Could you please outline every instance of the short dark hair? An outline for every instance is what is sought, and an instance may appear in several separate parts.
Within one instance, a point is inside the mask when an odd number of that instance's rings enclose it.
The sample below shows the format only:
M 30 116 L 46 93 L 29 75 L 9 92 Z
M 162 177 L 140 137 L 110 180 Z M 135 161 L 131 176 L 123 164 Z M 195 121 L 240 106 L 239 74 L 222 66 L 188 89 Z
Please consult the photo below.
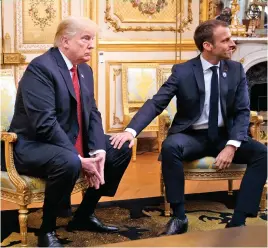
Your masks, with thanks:
M 194 40 L 197 47 L 202 53 L 203 51 L 203 43 L 207 41 L 213 44 L 214 42 L 213 37 L 214 29 L 220 26 L 224 27 L 228 27 L 228 25 L 226 22 L 219 20 L 211 19 L 213 20 L 208 20 L 200 24 L 196 29 L 194 35 Z

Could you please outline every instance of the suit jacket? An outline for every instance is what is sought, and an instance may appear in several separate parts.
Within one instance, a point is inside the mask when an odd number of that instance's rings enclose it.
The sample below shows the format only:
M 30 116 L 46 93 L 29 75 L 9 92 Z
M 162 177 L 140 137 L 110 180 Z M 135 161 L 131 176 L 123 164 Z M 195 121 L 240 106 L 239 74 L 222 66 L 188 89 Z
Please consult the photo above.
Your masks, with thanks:
M 31 61 L 19 83 L 15 107 L 14 117 L 11 124 L 10 131 L 17 133 L 20 140 L 26 140 L 49 143 L 69 150 L 77 153 L 74 145 L 76 141 L 79 129 L 77 114 L 77 104 L 71 76 L 66 64 L 62 56 L 57 48 L 51 48 L 49 51 Z M 78 65 L 78 71 L 81 94 L 81 98 L 83 122 L 83 138 L 84 152 L 100 149 L 106 150 L 104 132 L 102 126 L 101 115 L 97 109 L 94 97 L 93 80 L 93 76 L 92 69 L 85 63 Z M 23 152 L 29 152 L 26 147 Z
M 174 65 L 172 69 L 172 74 L 168 79 L 161 87 L 157 93 L 152 99 L 147 100 L 143 106 L 133 118 L 127 128 L 133 128 L 138 134 L 158 115 L 167 107 L 174 95 L 177 99 L 177 112 L 174 117 L 172 124 L 169 130 L 169 134 L 178 133 L 190 128 L 200 117 L 204 106 L 205 90 L 204 76 L 200 56 L 183 63 Z M 219 73 L 220 99 L 223 117 L 225 125 L 227 128 L 230 141 L 231 140 L 246 141 L 248 138 L 248 130 L 250 113 L 248 91 L 245 73 L 241 64 L 237 62 L 229 60 L 222 60 L 220 64 Z

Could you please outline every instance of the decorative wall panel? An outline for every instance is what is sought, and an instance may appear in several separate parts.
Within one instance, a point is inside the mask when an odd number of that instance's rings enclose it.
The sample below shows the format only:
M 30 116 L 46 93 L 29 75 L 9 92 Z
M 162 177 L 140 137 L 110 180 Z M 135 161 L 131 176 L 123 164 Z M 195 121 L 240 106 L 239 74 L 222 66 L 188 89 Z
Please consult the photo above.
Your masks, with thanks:
M 114 132 L 123 130 L 123 114 L 122 91 L 122 65 L 119 63 L 107 63 L 106 66 L 106 100 L 107 98 L 106 105 L 106 131 L 109 132 Z
M 192 5 L 192 0 L 174 0 L 164 1 L 152 0 L 148 1 L 116 0 L 106 0 L 105 18 L 105 22 L 110 24 L 109 25 L 113 28 L 114 32 L 131 31 L 175 31 L 177 30 L 183 32 L 189 27 L 193 20 Z M 176 19 L 178 24 L 176 28 L 176 26 Z
M 118 1 L 113 1 L 114 3 L 113 7 L 114 11 L 114 15 L 118 17 L 122 23 L 135 23 L 139 22 L 162 23 L 174 23 L 174 18 L 176 14 L 176 1 L 174 0 L 166 1 L 168 0 L 160 1 L 148 1 L 116 0 Z
M 16 37 L 15 35 L 16 43 L 16 50 L 21 52 L 30 51 L 34 51 L 47 50 L 53 44 L 54 36 L 56 32 L 56 29 L 59 23 L 62 19 L 70 14 L 69 0 L 16 0 L 16 12 L 15 16 L 16 20 Z

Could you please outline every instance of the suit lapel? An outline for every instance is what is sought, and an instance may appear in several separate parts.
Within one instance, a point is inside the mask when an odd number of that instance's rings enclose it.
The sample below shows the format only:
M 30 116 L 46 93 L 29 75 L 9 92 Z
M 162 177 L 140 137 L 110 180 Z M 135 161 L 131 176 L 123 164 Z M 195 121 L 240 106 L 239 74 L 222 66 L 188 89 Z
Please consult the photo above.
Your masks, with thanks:
M 70 72 L 67 67 L 66 65 L 66 68 L 60 68 L 60 71 L 64 79 L 68 89 L 70 93 L 76 101 L 76 95 L 75 95 L 73 83 L 71 77 Z
M 52 48 L 52 53 L 56 60 L 59 67 L 60 73 L 61 73 L 63 77 L 67 87 L 70 93 L 75 100 L 76 100 L 76 98 L 74 90 L 73 84 L 70 73 L 64 60 L 58 49 L 59 48 Z
M 204 75 L 202 66 L 200 58 L 200 56 L 199 56 L 194 59 L 193 60 L 193 69 L 195 77 L 199 91 L 200 97 L 200 108 L 201 114 L 204 105 L 205 93 L 205 88 Z
M 193 60 L 193 67 L 194 73 L 199 90 L 200 94 L 205 94 L 205 88 L 204 75 L 202 66 L 201 61 L 199 55 L 197 58 Z
M 226 62 L 222 60 L 220 64 L 219 72 L 219 76 L 220 92 L 220 97 L 223 114 L 224 119 L 226 116 L 226 104 L 228 89 L 228 66 Z

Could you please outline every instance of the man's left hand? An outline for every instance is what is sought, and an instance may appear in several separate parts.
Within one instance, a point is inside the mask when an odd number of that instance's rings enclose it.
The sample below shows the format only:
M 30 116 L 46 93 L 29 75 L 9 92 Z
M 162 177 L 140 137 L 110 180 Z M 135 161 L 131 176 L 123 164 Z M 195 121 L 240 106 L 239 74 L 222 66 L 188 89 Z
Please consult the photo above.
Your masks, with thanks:
M 215 162 L 216 168 L 217 166 L 219 171 L 220 170 L 225 169 L 229 167 L 233 159 L 236 149 L 236 147 L 229 145 L 227 145 L 218 155 L 216 158 Z
M 97 157 L 95 158 L 100 158 L 100 160 L 96 162 L 96 168 L 100 175 L 103 180 L 104 184 L 105 183 L 104 178 L 104 168 L 106 157 L 106 153 L 104 152 L 100 152 L 95 155 Z

